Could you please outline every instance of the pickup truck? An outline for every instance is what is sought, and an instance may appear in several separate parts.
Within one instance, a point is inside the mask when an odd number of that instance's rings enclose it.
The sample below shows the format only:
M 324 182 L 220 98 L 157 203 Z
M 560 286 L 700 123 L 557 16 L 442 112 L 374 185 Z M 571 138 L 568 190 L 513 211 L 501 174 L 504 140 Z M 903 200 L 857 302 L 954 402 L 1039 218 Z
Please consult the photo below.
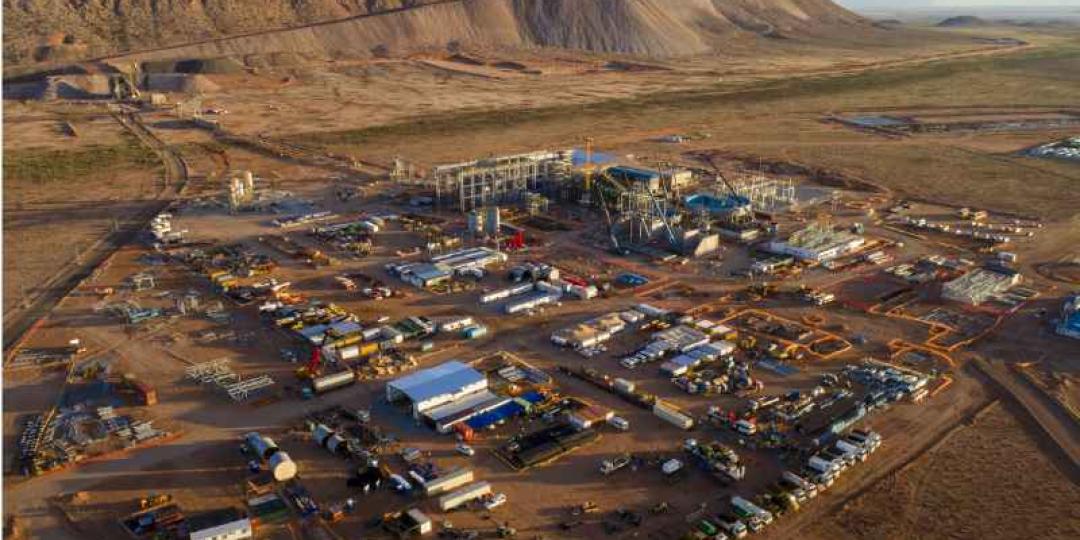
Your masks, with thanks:
M 600 472 L 605 475 L 611 474 L 625 467 L 630 464 L 631 460 L 630 456 L 625 455 L 623 456 L 619 456 L 611 460 L 605 460 L 601 462 L 600 468 Z

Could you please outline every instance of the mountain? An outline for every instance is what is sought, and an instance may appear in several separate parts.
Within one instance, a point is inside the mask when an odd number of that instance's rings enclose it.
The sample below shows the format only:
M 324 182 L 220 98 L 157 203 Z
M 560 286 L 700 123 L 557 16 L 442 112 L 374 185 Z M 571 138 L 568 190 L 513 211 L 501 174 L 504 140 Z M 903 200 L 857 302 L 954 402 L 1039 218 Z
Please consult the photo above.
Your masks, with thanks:
M 285 52 L 314 54 L 330 58 L 403 53 L 458 44 L 507 48 L 552 47 L 656 57 L 686 56 L 716 51 L 733 36 L 748 35 L 777 39 L 819 35 L 854 27 L 870 28 L 870 22 L 826 0 L 4 0 L 4 52 L 9 63 L 56 62 L 142 51 L 141 59 L 191 58 Z
M 970 15 L 962 15 L 947 18 L 939 22 L 936 26 L 941 27 L 979 27 L 989 25 L 986 21 L 978 17 Z

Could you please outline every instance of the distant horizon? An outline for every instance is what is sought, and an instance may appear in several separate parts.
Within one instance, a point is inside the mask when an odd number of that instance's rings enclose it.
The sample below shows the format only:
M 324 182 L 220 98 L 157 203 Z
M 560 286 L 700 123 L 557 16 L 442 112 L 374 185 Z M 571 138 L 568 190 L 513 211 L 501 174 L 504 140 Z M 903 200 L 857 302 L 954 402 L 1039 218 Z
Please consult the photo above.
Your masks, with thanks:
M 931 9 L 936 10 L 965 9 L 971 8 L 988 9 L 995 9 L 1054 8 L 1060 8 L 1070 10 L 1074 8 L 1080 8 L 1080 0 L 908 0 L 901 6 L 897 6 L 896 0 L 833 0 L 838 4 L 851 9 L 886 9 L 898 11 Z
M 968 15 L 1014 19 L 1080 18 L 1080 0 L 1030 0 L 1023 2 L 1015 0 L 909 0 L 899 7 L 894 0 L 832 0 L 837 4 L 856 12 L 869 16 L 894 16 L 900 18 L 934 16 Z

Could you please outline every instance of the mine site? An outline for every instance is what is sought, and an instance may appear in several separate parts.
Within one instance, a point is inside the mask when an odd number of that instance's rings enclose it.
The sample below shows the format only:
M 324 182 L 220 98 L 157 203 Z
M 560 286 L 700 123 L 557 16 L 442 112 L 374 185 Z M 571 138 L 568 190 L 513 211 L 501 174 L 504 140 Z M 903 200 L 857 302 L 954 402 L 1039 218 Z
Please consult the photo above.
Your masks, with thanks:
M 3 5 L 3 537 L 15 539 L 405 539 L 1076 539 L 1080 530 L 1080 15 L 1064 10 L 918 10 L 861 0 L 253 0 L 68 2 L 26 0 Z

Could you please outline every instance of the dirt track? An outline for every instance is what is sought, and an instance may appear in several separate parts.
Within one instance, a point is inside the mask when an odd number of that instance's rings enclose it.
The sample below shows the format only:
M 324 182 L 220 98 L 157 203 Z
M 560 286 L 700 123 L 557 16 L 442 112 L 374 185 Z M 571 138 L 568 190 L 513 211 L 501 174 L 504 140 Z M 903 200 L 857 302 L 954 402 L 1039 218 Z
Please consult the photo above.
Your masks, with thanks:
M 967 422 L 985 408 L 989 402 L 982 385 L 974 377 L 959 375 L 951 390 L 933 398 L 928 404 L 914 411 L 918 418 L 908 422 L 898 422 L 892 419 L 876 429 L 882 433 L 885 442 L 880 451 L 865 466 L 853 469 L 828 491 L 824 498 L 811 503 L 799 513 L 778 521 L 765 531 L 764 538 L 777 539 L 797 538 L 800 532 L 808 529 L 817 521 L 843 510 L 847 504 L 871 489 L 879 482 L 905 467 L 939 444 L 959 426 Z M 935 409 L 928 412 L 925 408 Z
M 48 314 L 57 303 L 69 294 L 113 253 L 120 247 L 135 240 L 153 217 L 168 207 L 172 200 L 181 195 L 188 179 L 188 173 L 186 165 L 180 156 L 145 127 L 135 114 L 123 113 L 114 116 L 120 123 L 160 157 L 165 167 L 164 185 L 157 195 L 158 202 L 135 216 L 123 226 L 94 243 L 79 259 L 64 267 L 52 278 L 42 286 L 42 292 L 28 301 L 27 307 L 17 306 L 4 315 L 3 331 L 5 355 L 9 354 L 37 321 Z
M 997 362 L 991 363 L 979 358 L 972 364 L 994 382 L 1002 393 L 1017 404 L 1051 440 L 1064 458 L 1065 463 L 1063 468 L 1076 482 L 1080 483 L 1080 427 L 1072 417 L 1050 398 L 1030 383 L 1009 372 L 1003 363 Z

